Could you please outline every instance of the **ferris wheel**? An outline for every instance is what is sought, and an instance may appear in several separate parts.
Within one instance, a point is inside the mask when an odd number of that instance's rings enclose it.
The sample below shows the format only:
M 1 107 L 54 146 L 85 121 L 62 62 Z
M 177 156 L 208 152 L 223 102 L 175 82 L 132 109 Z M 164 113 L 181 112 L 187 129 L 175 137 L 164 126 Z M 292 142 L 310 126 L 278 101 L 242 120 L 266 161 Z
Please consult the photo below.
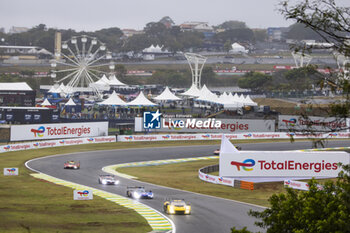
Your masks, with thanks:
M 56 85 L 68 81 L 63 91 L 65 95 L 69 95 L 87 88 L 92 91 L 96 97 L 100 98 L 101 94 L 95 85 L 90 85 L 101 78 L 101 74 L 109 72 L 102 71 L 101 68 L 108 66 L 110 71 L 114 70 L 115 66 L 111 60 L 113 55 L 107 50 L 106 45 L 96 38 L 85 35 L 73 37 L 69 40 L 62 42 L 61 52 L 56 51 L 55 55 L 55 59 L 51 61 L 51 67 L 56 70 L 51 70 L 51 78 L 54 78 Z M 60 65 L 60 69 L 58 69 L 57 63 Z

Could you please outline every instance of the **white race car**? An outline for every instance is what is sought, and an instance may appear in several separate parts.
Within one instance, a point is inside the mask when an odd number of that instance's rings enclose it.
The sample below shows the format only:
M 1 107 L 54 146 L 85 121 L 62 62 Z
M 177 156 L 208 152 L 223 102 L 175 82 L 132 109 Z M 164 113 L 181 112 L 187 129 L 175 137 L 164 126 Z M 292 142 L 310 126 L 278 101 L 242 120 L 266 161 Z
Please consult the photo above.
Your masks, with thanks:
M 114 185 L 115 185 L 119 184 L 119 180 L 116 180 L 114 175 L 100 175 L 98 179 L 99 184 Z

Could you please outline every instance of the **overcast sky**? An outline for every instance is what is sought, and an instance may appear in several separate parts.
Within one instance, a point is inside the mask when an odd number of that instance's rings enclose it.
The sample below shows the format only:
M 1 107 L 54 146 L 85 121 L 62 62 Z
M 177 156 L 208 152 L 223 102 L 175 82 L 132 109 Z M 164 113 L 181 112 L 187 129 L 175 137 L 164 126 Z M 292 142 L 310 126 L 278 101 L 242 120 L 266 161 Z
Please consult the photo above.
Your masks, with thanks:
M 51 28 L 67 29 L 71 28 L 76 30 L 95 31 L 103 28 L 118 27 L 122 29 L 129 28 L 141 30 L 148 22 L 157 22 L 164 16 L 169 16 L 174 20 L 175 24 L 180 24 L 186 21 L 200 21 L 207 22 L 211 25 L 217 25 L 225 21 L 232 20 L 245 21 L 250 28 L 263 28 L 281 26 L 288 26 L 294 22 L 286 21 L 278 11 L 280 0 L 60 0 L 56 1 L 48 0 L 0 0 L 0 27 L 5 27 L 7 31 L 11 26 L 21 26 L 30 28 L 41 23 L 45 24 Z M 350 0 L 336 0 L 339 2 L 348 6 L 350 5 Z

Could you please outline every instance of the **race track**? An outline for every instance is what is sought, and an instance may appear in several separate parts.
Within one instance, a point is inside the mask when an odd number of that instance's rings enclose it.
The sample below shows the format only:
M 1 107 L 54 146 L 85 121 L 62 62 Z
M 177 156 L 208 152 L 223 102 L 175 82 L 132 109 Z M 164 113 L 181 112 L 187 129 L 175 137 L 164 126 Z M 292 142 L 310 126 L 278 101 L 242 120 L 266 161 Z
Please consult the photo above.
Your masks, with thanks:
M 176 224 L 176 232 L 181 233 L 186 233 L 199 232 L 203 233 L 222 232 L 230 232 L 230 227 L 235 226 L 239 229 L 245 226 L 250 230 L 254 231 L 263 230 L 258 228 L 253 224 L 255 219 L 246 215 L 250 209 L 257 210 L 263 210 L 256 206 L 240 203 L 233 201 L 193 193 L 144 183 L 137 181 L 120 178 L 121 183 L 117 186 L 107 186 L 98 184 L 97 179 L 99 174 L 105 174 L 101 169 L 106 166 L 116 164 L 132 162 L 193 157 L 211 156 L 213 151 L 218 148 L 218 144 L 208 146 L 164 147 L 157 148 L 127 149 L 123 149 L 104 151 L 99 151 L 69 154 L 47 157 L 30 161 L 27 165 L 31 168 L 41 172 L 58 178 L 103 190 L 125 196 L 127 186 L 143 185 L 147 189 L 151 189 L 155 195 L 154 200 L 141 200 L 139 201 L 161 212 L 163 202 L 166 197 L 174 197 L 187 200 L 192 206 L 192 214 L 187 216 L 177 215 L 168 216 Z M 277 143 L 270 143 L 240 144 L 243 150 L 285 150 L 308 149 L 312 147 L 311 142 L 281 142 Z M 67 170 L 63 169 L 63 163 L 68 160 L 76 160 L 81 162 L 81 170 Z M 350 146 L 349 141 L 333 141 L 328 143 L 327 147 L 335 147 Z

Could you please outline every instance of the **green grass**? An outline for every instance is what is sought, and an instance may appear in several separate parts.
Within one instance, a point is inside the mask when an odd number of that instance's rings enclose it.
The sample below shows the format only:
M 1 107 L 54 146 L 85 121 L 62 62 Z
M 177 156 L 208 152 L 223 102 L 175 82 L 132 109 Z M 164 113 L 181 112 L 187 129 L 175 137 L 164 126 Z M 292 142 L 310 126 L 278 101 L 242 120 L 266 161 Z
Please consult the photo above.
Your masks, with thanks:
M 203 167 L 211 165 L 218 164 L 217 158 L 212 160 L 199 161 L 164 165 L 156 166 L 117 168 L 118 172 L 125 173 L 139 178 L 139 180 L 160 185 L 194 192 L 219 197 L 250 203 L 263 206 L 268 206 L 268 198 L 275 193 L 280 193 L 284 191 L 282 182 L 259 184 L 255 185 L 255 190 L 246 190 L 220 185 L 213 184 L 202 181 L 198 177 L 198 170 Z M 158 178 L 162 176 L 162 180 Z

